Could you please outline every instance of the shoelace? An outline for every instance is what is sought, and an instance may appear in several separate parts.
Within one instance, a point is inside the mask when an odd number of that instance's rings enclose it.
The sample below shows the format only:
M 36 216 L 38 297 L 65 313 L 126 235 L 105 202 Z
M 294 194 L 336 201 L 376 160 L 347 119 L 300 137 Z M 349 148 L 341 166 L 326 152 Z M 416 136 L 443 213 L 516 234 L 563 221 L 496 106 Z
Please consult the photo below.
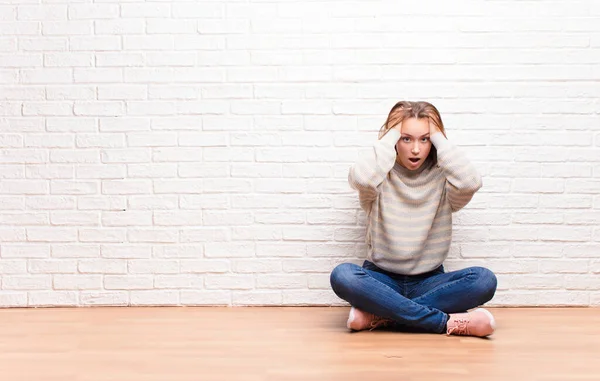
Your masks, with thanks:
M 380 318 L 375 318 L 370 324 L 370 328 L 369 330 L 371 331 L 379 327 L 379 326 L 386 327 L 392 323 L 392 321 L 388 319 Z
M 456 332 L 457 335 L 469 335 L 468 328 L 469 319 L 454 319 L 453 321 L 456 325 L 453 327 L 448 329 L 447 331 L 447 335 L 449 335 L 455 332 Z

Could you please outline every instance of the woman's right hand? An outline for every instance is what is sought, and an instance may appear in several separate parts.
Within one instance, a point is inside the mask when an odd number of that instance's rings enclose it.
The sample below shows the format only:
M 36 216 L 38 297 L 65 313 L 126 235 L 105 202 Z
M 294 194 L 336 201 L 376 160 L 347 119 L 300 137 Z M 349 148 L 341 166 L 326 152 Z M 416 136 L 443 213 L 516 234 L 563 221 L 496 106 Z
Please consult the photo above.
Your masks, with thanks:
M 390 128 L 393 128 L 401 132 L 402 120 L 403 122 L 404 116 L 404 110 L 401 108 L 395 110 L 393 110 L 395 111 L 391 114 L 388 122 L 392 127 Z

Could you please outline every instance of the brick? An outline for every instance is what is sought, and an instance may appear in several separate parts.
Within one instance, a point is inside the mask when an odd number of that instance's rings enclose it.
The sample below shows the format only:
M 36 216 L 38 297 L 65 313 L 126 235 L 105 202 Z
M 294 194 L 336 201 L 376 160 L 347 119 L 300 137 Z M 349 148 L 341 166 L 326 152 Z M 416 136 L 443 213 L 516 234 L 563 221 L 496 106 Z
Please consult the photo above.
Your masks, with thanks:
M 170 20 L 165 20 L 164 18 L 160 20 L 147 20 L 147 33 L 150 34 L 176 34 L 187 35 L 192 34 L 196 32 L 197 26 L 195 20 L 178 20 L 174 19 Z
M 107 245 L 103 245 L 101 251 L 103 257 L 108 258 L 126 258 L 130 259 L 137 258 L 146 258 L 150 257 L 151 253 L 151 247 L 142 245 L 138 246 L 130 245 L 121 245 L 115 246 Z
M 252 242 L 238 242 L 234 243 L 223 242 L 219 243 L 205 243 L 205 257 L 210 258 L 229 258 L 246 257 L 250 257 L 254 256 L 255 250 L 255 244 Z
M 51 256 L 54 258 L 94 258 L 100 256 L 100 248 L 98 245 L 90 244 L 55 244 L 51 246 Z
M 184 132 L 179 134 L 179 138 L 178 142 L 180 146 L 208 147 L 212 147 L 227 146 L 228 142 L 228 135 L 223 133 L 212 132 L 192 133 Z M 231 143 L 234 145 L 236 144 L 233 142 Z
M 46 89 L 46 97 L 51 100 L 69 100 L 73 101 L 78 100 L 93 100 L 96 96 L 96 90 L 92 87 L 84 85 L 70 85 L 68 86 L 48 86 Z M 97 123 L 94 119 L 82 117 L 76 118 L 53 118 L 49 117 L 46 118 L 48 130 L 53 131 L 78 132 L 92 132 L 97 130 Z
M 62 68 L 37 68 L 35 69 L 25 69 L 21 70 L 21 81 L 25 84 L 59 84 L 72 83 L 73 81 L 72 73 L 70 69 Z M 48 49 L 47 47 L 43 47 L 43 49 Z
M 76 177 L 82 179 L 120 179 L 125 177 L 126 171 L 126 167 L 123 165 L 83 165 L 77 166 L 76 171 Z
M 95 102 L 76 102 L 74 106 L 74 114 L 78 116 L 120 116 L 125 114 L 125 110 L 124 106 L 121 102 L 111 101 L 97 101 Z
M 43 163 L 47 162 L 47 154 L 43 150 L 37 149 L 4 149 L 0 151 L 0 163 L 11 163 L 36 164 Z
M 143 66 L 144 60 L 143 54 L 139 53 L 127 53 L 123 52 L 115 53 L 104 53 L 100 52 L 100 53 L 95 54 L 97 67 L 136 67 Z M 132 99 L 145 98 L 146 91 L 142 91 L 140 86 L 116 86 L 115 88 L 100 87 L 98 88 L 99 92 L 99 99 L 103 99 L 107 96 L 116 96 L 117 92 L 117 89 L 127 89 L 127 92 Z M 100 98 L 100 89 L 102 89 L 103 96 Z M 96 21 L 97 31 L 100 21 Z M 134 25 L 135 27 L 135 23 L 130 23 L 129 26 Z
M 161 275 L 155 276 L 154 281 L 154 288 L 159 289 L 203 289 L 203 277 L 195 274 L 179 274 L 177 275 Z
M 109 149 L 103 150 L 101 154 L 101 158 L 102 162 L 107 163 L 141 163 L 150 162 L 151 155 L 151 151 L 147 148 L 136 148 L 132 149 Z
M 22 5 L 17 8 L 17 19 L 20 20 L 67 20 L 67 5 Z
M 0 198 L 0 210 L 21 210 L 25 209 L 25 202 L 24 198 L 14 196 L 16 197 L 4 197 Z M 31 208 L 34 209 L 36 208 Z
M 202 245 L 173 245 L 169 246 L 153 246 L 153 257 L 164 258 L 199 258 L 203 257 L 204 249 Z
M 310 257 L 355 257 L 357 253 L 356 245 L 351 243 L 308 243 L 306 249 L 306 255 Z
M 76 292 L 72 291 L 37 291 L 33 292 L 28 292 L 28 307 L 49 307 L 72 306 L 76 305 L 78 300 L 78 296 Z
M 129 274 L 127 275 L 108 275 L 104 276 L 104 288 L 107 290 L 142 290 L 151 289 L 153 286 L 153 279 L 152 275 L 133 275 Z
M 105 132 L 118 132 L 141 131 L 150 131 L 150 119 L 144 118 L 134 118 L 124 117 L 122 118 L 116 118 L 100 119 L 100 131 Z
M 307 279 L 306 275 L 302 274 L 298 275 L 292 275 L 284 274 L 280 275 L 276 274 L 261 274 L 257 276 L 257 282 L 256 286 L 260 289 L 307 289 Z
M 233 291 L 232 296 L 233 304 L 243 306 L 280 306 L 282 302 L 282 298 L 281 291 L 263 291 L 254 290 L 250 291 Z
M 69 19 L 74 20 L 82 19 L 85 20 L 89 19 L 93 20 L 100 19 L 111 19 L 118 18 L 119 14 L 119 8 L 117 4 L 74 4 L 69 6 L 68 12 L 69 16 Z
M 91 34 L 92 30 L 92 22 L 70 21 L 42 21 L 42 33 L 45 35 L 87 35 Z
M 116 194 L 117 195 L 121 194 L 122 195 L 141 194 L 148 193 L 152 186 L 150 180 L 103 180 L 102 185 L 102 193 L 110 195 Z
M 94 290 L 102 288 L 102 276 L 98 275 L 53 275 L 53 286 L 55 290 L 85 290 L 94 289 Z
M 541 261 L 539 266 L 542 273 L 587 273 L 591 263 L 587 260 L 576 260 L 570 259 L 568 260 L 553 260 Z
M 27 165 L 26 169 L 27 177 L 35 179 L 69 179 L 74 177 L 74 169 L 73 165 L 59 165 L 48 164 L 44 165 Z M 38 200 L 41 197 L 37 197 Z
M 228 200 L 220 195 L 202 194 L 204 195 L 183 195 L 179 196 L 179 207 L 182 209 L 228 209 L 229 204 Z
M 205 193 L 249 193 L 252 188 L 252 184 L 249 180 L 235 179 L 205 179 L 204 182 L 204 188 L 206 189 Z
M 176 163 L 159 164 L 153 163 L 155 164 L 128 164 L 127 168 L 127 172 L 128 176 L 134 178 L 138 177 L 145 178 L 162 178 L 177 177 L 178 167 Z
M 2 281 L 2 285 L 4 290 L 44 290 L 51 289 L 52 283 L 52 275 L 4 275 Z
M 205 276 L 205 285 L 206 289 L 231 290 L 246 290 L 254 288 L 255 281 L 253 275 L 223 275 L 225 274 L 213 275 L 210 274 Z
M 203 186 L 203 182 L 200 180 L 181 180 L 154 180 L 154 193 L 159 194 L 195 194 L 202 193 Z
M 173 133 L 167 132 L 160 133 L 156 132 L 148 133 L 136 133 L 135 132 L 127 134 L 127 143 L 129 147 L 164 147 L 173 146 L 177 145 L 177 135 Z
M 49 221 L 48 214 L 43 212 L 31 213 L 19 213 L 0 213 L 0 224 L 5 225 L 20 225 L 24 226 L 37 225 L 47 225 Z
M 590 296 L 588 292 L 582 291 L 552 291 L 548 290 L 540 293 L 538 300 L 538 304 L 545 306 L 587 306 L 590 302 Z
M 128 264 L 128 270 L 130 274 L 173 274 L 179 272 L 179 262 L 176 260 L 168 260 L 164 259 L 156 260 L 155 259 L 149 260 L 144 260 L 138 259 L 136 260 L 130 260 Z
M 142 100 L 147 98 L 147 91 L 145 87 L 137 85 L 108 85 L 104 86 L 100 85 L 102 86 L 98 86 L 98 99 L 101 100 L 115 101 L 122 100 Z M 120 80 L 115 81 L 120 83 Z
M 178 233 L 177 231 L 162 229 L 132 229 L 130 228 L 127 234 L 128 239 L 130 242 L 149 243 L 172 243 L 177 242 L 178 238 Z
M 78 209 L 83 210 L 101 210 L 118 211 L 122 211 L 126 209 L 127 202 L 124 196 L 80 196 L 77 200 Z
M 110 291 L 83 291 L 80 295 L 80 301 L 81 305 L 86 306 L 127 306 L 129 303 L 129 296 L 127 292 L 119 291 L 112 292 Z
M 55 163 L 96 163 L 100 162 L 100 153 L 98 150 L 90 149 L 85 150 L 77 149 L 79 150 L 61 149 L 55 149 L 50 152 L 50 162 Z
M 21 260 L 8 260 L 4 259 L 0 264 L 0 275 L 13 274 L 23 274 L 28 271 L 26 262 Z
M 564 180 L 558 179 L 514 179 L 512 188 L 514 192 L 523 193 L 560 193 L 564 192 L 565 186 Z
M 99 226 L 100 220 L 100 213 L 96 212 L 68 211 L 52 211 L 50 214 L 50 221 L 52 225 L 63 226 Z
M 229 241 L 229 230 L 226 228 L 210 228 L 203 228 L 185 229 L 181 230 L 180 238 L 182 242 L 204 242 L 225 241 Z
M 124 211 L 120 212 L 104 211 L 101 217 L 102 225 L 107 227 L 111 227 L 115 226 L 119 227 L 124 226 L 148 226 L 152 225 L 152 212 L 148 211 Z
M 305 256 L 307 251 L 306 244 L 302 243 L 286 243 L 280 242 L 278 243 L 257 243 L 256 248 L 256 256 L 261 257 L 301 257 Z
M 180 226 L 201 225 L 203 220 L 201 211 L 178 211 L 176 214 L 172 211 L 161 212 L 159 211 L 153 211 L 153 222 L 155 226 Z
M 235 225 L 248 225 L 252 223 L 253 219 L 251 213 L 247 212 L 233 212 L 211 211 L 205 211 L 203 214 L 203 224 L 206 226 L 212 226 Z
M 183 85 L 179 86 L 165 85 L 150 85 L 148 92 L 148 99 L 171 100 L 177 99 L 180 100 L 194 100 L 199 98 L 200 94 L 200 89 L 195 86 L 189 86 Z
M 304 291 L 298 290 L 283 290 L 283 305 L 294 306 L 338 306 L 347 305 L 347 303 L 338 297 L 330 290 L 308 290 Z
M 267 273 L 278 272 L 282 270 L 281 262 L 277 260 L 267 259 L 237 259 L 232 261 L 232 271 L 238 273 Z
M 2 244 L 2 258 L 45 258 L 49 257 L 50 253 L 50 248 L 48 245 L 40 244 L 28 244 L 24 245 L 22 244 L 17 243 L 13 244 Z
M 177 305 L 179 304 L 179 291 L 163 291 L 149 290 L 147 291 L 131 291 L 130 296 L 131 305 L 146 305 L 150 306 L 154 305 L 158 306 Z
M 277 226 L 251 226 L 247 227 L 232 227 L 232 240 L 245 240 L 268 241 L 279 240 L 282 238 L 281 227 Z
M 0 307 L 26 307 L 28 301 L 27 292 L 22 292 L 0 291 Z
M 163 196 L 159 197 L 155 196 L 131 196 L 129 198 L 128 205 L 129 209 L 138 210 L 146 210 L 150 211 L 155 210 L 169 210 L 176 209 L 178 204 L 177 197 L 173 196 Z M 154 219 L 156 220 L 156 213 Z
M 88 273 L 92 274 L 96 273 L 101 274 L 123 274 L 127 273 L 127 261 L 124 259 L 91 259 L 89 260 L 80 260 L 77 265 L 78 271 L 83 274 Z
M 302 226 L 292 228 L 283 226 L 283 236 L 284 240 L 312 241 L 329 241 L 333 240 L 334 233 L 334 229 L 330 227 L 326 228 L 322 227 Z
M 204 259 L 202 260 L 181 260 L 181 271 L 184 273 L 225 273 L 229 271 L 229 262 L 225 260 L 209 260 Z
M 231 305 L 231 291 L 227 290 L 215 290 L 211 291 L 207 290 L 197 291 L 187 291 L 183 290 L 185 291 L 181 291 L 180 296 L 181 304 L 185 305 L 202 306 L 226 306 Z
M 112 20 L 104 19 L 99 19 L 94 21 L 94 26 L 95 34 L 100 35 L 116 35 L 139 34 L 145 33 L 145 19 L 122 19 L 116 18 Z
M 43 227 L 36 228 L 27 228 L 27 240 L 31 242 L 71 242 L 76 240 L 77 234 L 77 230 L 73 228 L 44 227 Z
M 283 268 L 284 272 L 292 272 L 296 273 L 309 272 L 331 272 L 336 265 L 337 261 L 333 259 L 321 258 L 309 258 L 305 259 L 283 259 Z

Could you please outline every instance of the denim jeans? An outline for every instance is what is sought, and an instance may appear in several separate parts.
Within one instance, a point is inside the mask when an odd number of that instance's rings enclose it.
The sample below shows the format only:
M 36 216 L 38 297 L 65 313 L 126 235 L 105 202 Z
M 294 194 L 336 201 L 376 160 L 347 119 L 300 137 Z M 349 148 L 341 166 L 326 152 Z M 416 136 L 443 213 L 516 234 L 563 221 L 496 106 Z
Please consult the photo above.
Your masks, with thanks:
M 497 283 L 496 276 L 488 269 L 481 267 L 472 267 L 445 273 L 443 265 L 430 272 L 417 275 L 401 275 L 389 272 L 379 268 L 369 261 L 365 261 L 362 267 L 351 263 L 340 264 L 331 273 L 330 280 L 333 291 L 342 299 L 359 309 L 394 321 L 397 328 L 417 332 L 444 333 L 449 314 L 463 312 L 483 304 L 492 299 L 496 290 Z

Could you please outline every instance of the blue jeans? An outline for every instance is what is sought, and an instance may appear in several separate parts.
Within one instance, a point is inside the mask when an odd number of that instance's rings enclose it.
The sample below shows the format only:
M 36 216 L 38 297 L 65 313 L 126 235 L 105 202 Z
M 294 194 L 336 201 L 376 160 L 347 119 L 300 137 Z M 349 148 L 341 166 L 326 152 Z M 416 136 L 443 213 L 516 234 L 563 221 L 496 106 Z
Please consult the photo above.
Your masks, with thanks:
M 446 331 L 446 324 L 450 313 L 464 312 L 487 302 L 494 296 L 497 285 L 496 276 L 488 269 L 481 267 L 471 267 L 451 272 L 444 272 L 443 265 L 430 272 L 417 275 L 400 275 L 379 268 L 369 261 L 365 261 L 362 267 L 351 263 L 340 264 L 331 273 L 330 280 L 333 291 L 341 298 L 357 308 L 384 318 L 390 319 L 397 323 L 396 328 L 419 332 L 442 333 Z

